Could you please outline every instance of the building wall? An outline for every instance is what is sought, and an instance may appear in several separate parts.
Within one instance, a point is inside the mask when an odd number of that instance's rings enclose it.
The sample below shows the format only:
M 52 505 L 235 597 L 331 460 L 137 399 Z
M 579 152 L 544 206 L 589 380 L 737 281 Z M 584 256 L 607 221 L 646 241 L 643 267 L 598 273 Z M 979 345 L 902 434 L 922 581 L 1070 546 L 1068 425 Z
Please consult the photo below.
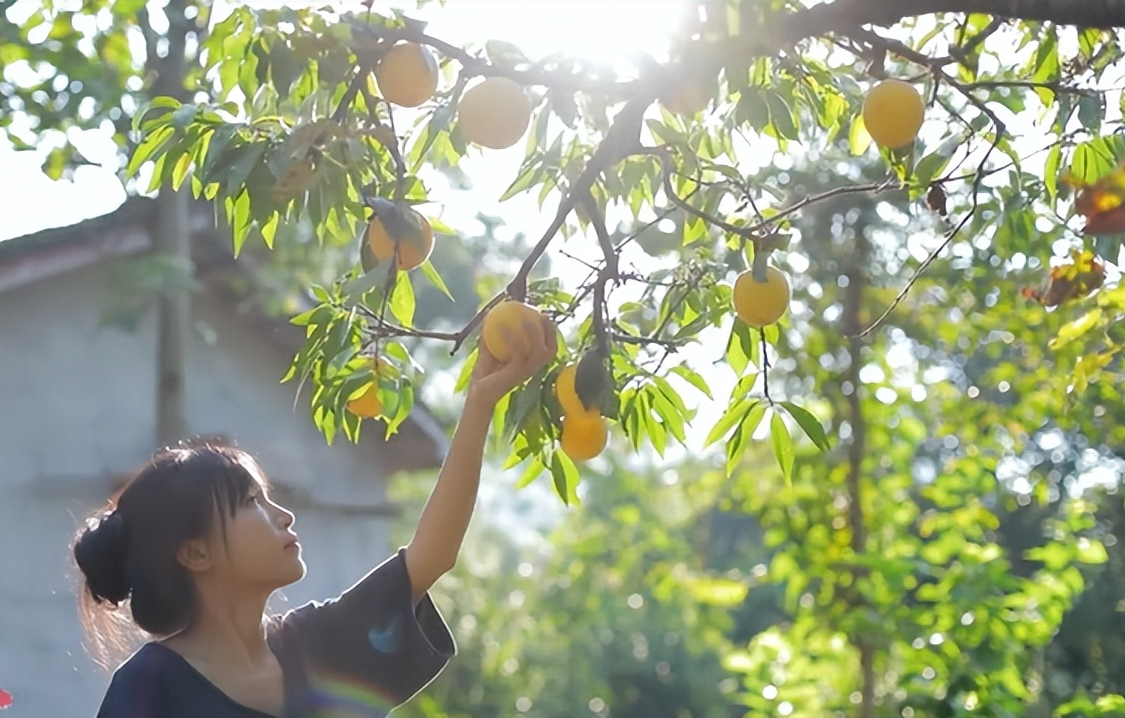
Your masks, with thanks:
M 136 333 L 98 326 L 98 310 L 106 289 L 105 266 L 88 268 L 0 294 L 0 606 L 0 686 L 14 695 L 13 716 L 93 716 L 110 678 L 85 655 L 75 608 L 74 576 L 70 569 L 69 543 L 82 517 L 101 504 L 116 479 L 133 471 L 149 456 L 155 441 L 155 326 L 152 315 L 143 319 Z M 386 445 L 371 435 L 357 447 L 341 438 L 330 448 L 308 418 L 307 396 L 293 409 L 294 383 L 279 384 L 290 358 L 255 333 L 257 329 L 204 296 L 195 303 L 196 331 L 188 355 L 188 419 L 192 433 L 225 435 L 256 455 L 282 496 L 290 497 L 309 570 L 304 580 L 274 595 L 270 608 L 282 611 L 311 599 L 337 595 L 392 551 L 383 515 L 385 483 L 379 466 Z

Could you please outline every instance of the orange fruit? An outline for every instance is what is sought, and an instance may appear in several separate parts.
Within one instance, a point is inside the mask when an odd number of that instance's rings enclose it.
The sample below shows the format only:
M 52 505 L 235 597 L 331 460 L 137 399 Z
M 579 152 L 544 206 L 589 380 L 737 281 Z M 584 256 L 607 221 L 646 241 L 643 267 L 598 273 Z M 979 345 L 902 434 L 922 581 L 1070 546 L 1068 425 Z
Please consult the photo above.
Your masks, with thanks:
M 429 258 L 434 248 L 434 236 L 432 226 L 420 213 L 412 209 L 407 213 L 413 227 L 396 244 L 377 217 L 372 217 L 367 229 L 367 243 L 377 263 L 384 264 L 394 257 L 400 270 L 407 271 L 419 266 Z
M 351 413 L 357 416 L 367 418 L 374 418 L 380 416 L 382 412 L 382 404 L 377 392 L 377 384 L 373 384 L 358 397 L 349 401 L 346 406 L 347 410 Z
M 372 361 L 370 370 L 374 379 L 373 383 L 358 396 L 349 400 L 346 407 L 349 412 L 357 416 L 369 418 L 381 416 L 383 407 L 378 395 L 378 375 L 379 359 L 375 358 Z
M 575 383 L 577 367 L 577 363 L 569 363 L 561 370 L 555 380 L 554 391 L 565 416 L 573 415 L 600 414 L 595 406 L 588 410 L 578 396 Z
M 436 60 L 428 48 L 417 43 L 403 42 L 392 47 L 380 61 L 375 70 L 375 78 L 382 97 L 393 104 L 405 107 L 415 107 L 429 100 L 434 94 L 438 85 L 439 73 Z
M 489 352 L 501 362 L 506 362 L 512 359 L 515 348 L 509 345 L 505 330 L 510 330 L 516 339 L 527 344 L 544 341 L 542 315 L 538 310 L 524 303 L 511 300 L 506 300 L 496 305 L 486 314 L 482 326 L 482 341 Z
M 510 147 L 520 140 L 529 126 L 531 115 L 531 102 L 521 86 L 512 80 L 501 77 L 489 77 L 467 90 L 461 98 L 457 111 L 457 127 L 466 141 L 491 149 L 502 149 Z
M 766 282 L 759 282 L 753 277 L 752 270 L 745 270 L 738 275 L 735 281 L 732 294 L 732 301 L 735 312 L 741 320 L 754 327 L 762 327 L 777 321 L 782 317 L 788 308 L 791 298 L 791 287 L 787 276 L 780 270 L 772 266 L 767 268 Z
M 876 144 L 891 149 L 896 149 L 909 145 L 915 140 L 924 120 L 925 107 L 920 93 L 910 84 L 904 81 L 895 79 L 888 79 L 880 82 L 871 89 L 865 98 L 862 110 L 863 121 L 868 133 Z
M 584 461 L 594 458 L 604 450 L 608 442 L 608 428 L 604 418 L 596 413 L 592 415 L 568 415 L 563 418 L 560 440 L 560 447 L 565 454 L 574 461 Z

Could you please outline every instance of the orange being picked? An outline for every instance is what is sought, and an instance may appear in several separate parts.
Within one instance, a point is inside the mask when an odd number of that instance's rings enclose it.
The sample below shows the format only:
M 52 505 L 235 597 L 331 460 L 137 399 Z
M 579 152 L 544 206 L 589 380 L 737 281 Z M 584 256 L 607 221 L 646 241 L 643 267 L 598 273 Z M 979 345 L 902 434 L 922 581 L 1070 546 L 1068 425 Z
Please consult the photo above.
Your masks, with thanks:
M 378 264 L 383 264 L 394 258 L 399 270 L 408 271 L 421 265 L 430 257 L 434 246 L 434 233 L 429 221 L 415 210 L 411 209 L 406 213 L 410 226 L 404 236 L 397 242 L 391 237 L 377 216 L 372 218 L 367 229 L 367 244 Z
M 753 276 L 753 272 L 749 269 L 740 273 L 735 280 L 732 295 L 732 303 L 737 316 L 749 325 L 755 327 L 762 327 L 778 321 L 787 310 L 791 299 L 791 287 L 787 276 L 780 270 L 771 266 L 767 268 L 766 282 L 758 282 Z
M 863 103 L 862 116 L 866 130 L 876 144 L 891 149 L 897 149 L 913 143 L 924 121 L 924 102 L 919 92 L 909 83 L 896 79 L 888 79 L 880 82 L 869 91 Z
M 521 139 L 529 126 L 532 108 L 530 100 L 520 85 L 512 80 L 502 77 L 489 77 L 468 89 L 461 98 L 457 110 L 457 128 L 466 141 L 491 149 L 504 149 L 512 146 Z
M 491 308 L 483 320 L 481 339 L 484 345 L 492 355 L 502 362 L 510 361 L 514 355 L 513 347 L 509 345 L 505 330 L 509 330 L 516 338 L 529 344 L 545 340 L 542 314 L 532 306 L 513 300 L 506 300 Z
M 591 414 L 576 414 L 568 415 L 563 418 L 560 440 L 560 447 L 567 456 L 574 461 L 584 461 L 594 458 L 604 450 L 608 442 L 608 429 L 605 419 L 595 412 Z
M 381 59 L 375 70 L 375 76 L 379 91 L 383 98 L 394 104 L 405 107 L 415 107 L 429 100 L 434 94 L 438 84 L 439 74 L 437 62 L 429 49 L 419 43 L 403 42 L 392 47 Z

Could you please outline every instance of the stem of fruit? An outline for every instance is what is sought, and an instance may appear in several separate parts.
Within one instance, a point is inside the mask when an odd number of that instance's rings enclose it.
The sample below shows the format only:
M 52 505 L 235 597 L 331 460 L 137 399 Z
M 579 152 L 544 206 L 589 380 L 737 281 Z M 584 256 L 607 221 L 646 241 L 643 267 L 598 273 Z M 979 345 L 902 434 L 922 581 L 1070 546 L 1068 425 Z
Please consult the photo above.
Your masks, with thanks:
M 766 400 L 772 408 L 774 402 L 769 392 L 769 371 L 771 367 L 768 356 L 768 343 L 766 340 L 764 328 L 759 328 L 760 344 L 762 359 L 763 393 Z
M 390 153 L 395 164 L 395 174 L 396 178 L 394 200 L 398 204 L 402 204 L 405 198 L 405 191 L 406 187 L 405 180 L 407 169 L 399 144 L 399 139 L 395 125 L 393 108 L 387 103 L 389 125 L 394 141 L 389 144 L 385 145 Z M 396 247 L 399 240 L 395 237 Z M 402 211 L 406 211 L 405 205 Z M 367 92 L 365 87 L 364 92 Z
M 758 283 L 765 283 L 769 280 L 767 273 L 770 250 L 764 248 L 759 244 L 755 244 L 755 252 L 752 264 L 751 276 L 754 281 Z
M 604 258 L 604 264 L 599 272 L 594 288 L 593 327 L 600 355 L 604 358 L 610 357 L 610 339 L 607 327 L 606 285 L 610 279 L 619 280 L 619 257 L 613 245 L 606 226 L 604 217 L 592 193 L 588 191 L 582 195 L 582 201 L 588 213 Z

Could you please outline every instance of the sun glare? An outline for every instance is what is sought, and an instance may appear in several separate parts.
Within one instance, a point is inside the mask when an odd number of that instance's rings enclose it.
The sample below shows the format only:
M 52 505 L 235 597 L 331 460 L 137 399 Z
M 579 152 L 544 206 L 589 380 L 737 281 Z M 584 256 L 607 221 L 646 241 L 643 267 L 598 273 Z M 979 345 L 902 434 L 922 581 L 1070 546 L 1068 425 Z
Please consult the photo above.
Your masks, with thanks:
M 452 0 L 443 7 L 435 3 L 424 7 L 418 14 L 430 21 L 433 34 L 444 37 L 456 37 L 462 44 L 475 44 L 491 38 L 515 43 L 532 59 L 559 52 L 590 60 L 616 63 L 628 60 L 638 52 L 651 53 L 658 61 L 666 59 L 668 43 L 684 12 L 686 3 L 681 0 L 546 0 Z

